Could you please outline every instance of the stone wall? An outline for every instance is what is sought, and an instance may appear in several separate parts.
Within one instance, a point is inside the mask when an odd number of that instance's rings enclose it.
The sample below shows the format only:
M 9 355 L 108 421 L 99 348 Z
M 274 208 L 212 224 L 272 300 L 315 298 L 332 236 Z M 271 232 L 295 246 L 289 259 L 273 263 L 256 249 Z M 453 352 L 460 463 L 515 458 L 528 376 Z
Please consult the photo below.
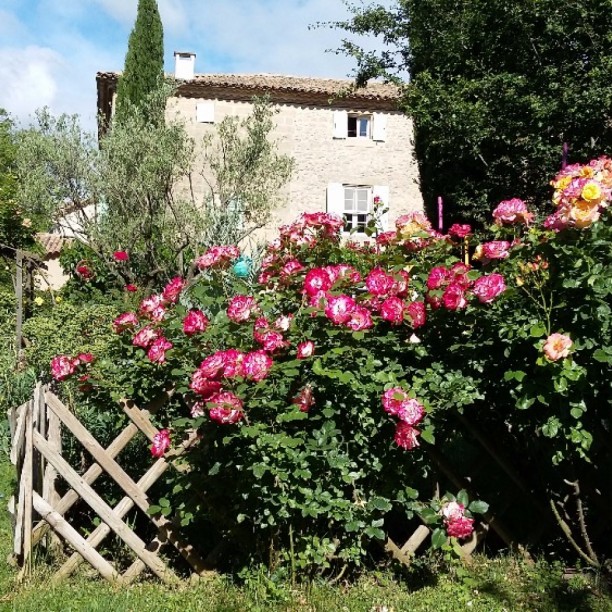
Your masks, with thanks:
M 386 139 L 382 142 L 361 138 L 337 139 L 333 137 L 334 109 L 329 108 L 279 104 L 274 119 L 276 126 L 273 135 L 278 144 L 279 151 L 289 155 L 295 159 L 295 172 L 284 194 L 286 203 L 274 213 L 272 227 L 292 221 L 301 212 L 326 211 L 326 188 L 331 183 L 362 185 L 380 185 L 389 187 L 389 228 L 398 216 L 407 212 L 424 209 L 418 181 L 418 170 L 413 147 L 413 130 L 411 120 L 400 112 L 387 112 Z M 178 116 L 187 123 L 189 134 L 197 140 L 212 129 L 212 124 L 196 122 L 196 107 L 205 100 L 194 98 L 172 98 L 168 108 L 168 117 Z M 247 117 L 251 112 L 252 104 L 248 102 L 221 100 L 214 100 L 214 120 L 216 124 L 228 115 Z M 364 109 L 346 109 L 353 113 Z

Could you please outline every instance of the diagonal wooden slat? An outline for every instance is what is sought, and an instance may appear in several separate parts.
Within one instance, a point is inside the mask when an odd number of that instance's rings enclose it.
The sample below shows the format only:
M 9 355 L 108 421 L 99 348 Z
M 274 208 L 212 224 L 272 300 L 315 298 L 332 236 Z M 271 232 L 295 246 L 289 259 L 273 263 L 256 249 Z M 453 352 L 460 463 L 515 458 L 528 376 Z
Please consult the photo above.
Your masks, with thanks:
M 34 432 L 34 445 L 45 457 L 69 484 L 100 517 L 147 566 L 161 579 L 166 582 L 174 582 L 178 580 L 176 576 L 158 557 L 147 550 L 144 542 L 120 519 L 114 514 L 112 510 L 82 478 L 48 443 L 38 432 Z
M 139 431 L 137 427 L 130 423 L 115 439 L 107 448 L 105 451 L 108 456 L 112 458 L 116 457 Z M 71 489 L 60 500 L 54 508 L 60 515 L 64 515 L 80 498 L 77 492 Z M 104 471 L 97 463 L 93 463 L 82 476 L 83 480 L 91 486 Z M 46 522 L 41 522 L 33 529 L 32 539 L 33 545 L 36 545 L 48 531 L 49 527 Z
M 93 547 L 89 546 L 79 533 L 38 494 L 34 492 L 33 499 L 35 509 L 46 522 L 76 550 L 106 579 L 113 583 L 121 583 L 121 578 L 110 563 L 103 558 Z
M 177 542 L 177 549 L 198 574 L 205 573 L 210 569 L 194 550 L 192 546 L 180 540 L 172 531 L 162 530 L 160 536 L 164 542 L 171 537 Z M 165 458 L 160 458 L 156 462 L 137 483 L 138 487 L 146 492 L 166 470 L 170 464 Z M 90 546 L 97 547 L 111 531 L 107 524 L 99 524 L 86 540 Z M 68 577 L 78 566 L 82 558 L 76 552 L 65 562 L 57 573 L 57 577 Z M 115 507 L 113 511 L 120 519 L 135 505 L 131 497 L 124 497 Z M 192 433 L 176 450 L 174 456 L 179 456 L 191 447 L 197 440 L 197 436 Z

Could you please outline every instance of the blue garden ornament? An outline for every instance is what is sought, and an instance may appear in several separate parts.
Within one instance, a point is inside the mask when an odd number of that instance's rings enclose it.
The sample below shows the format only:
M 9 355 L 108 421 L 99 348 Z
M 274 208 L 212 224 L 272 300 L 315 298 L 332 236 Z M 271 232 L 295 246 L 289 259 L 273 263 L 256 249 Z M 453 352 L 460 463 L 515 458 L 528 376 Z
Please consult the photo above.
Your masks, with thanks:
M 249 276 L 251 268 L 251 258 L 245 258 L 241 257 L 233 264 L 233 271 L 236 276 L 240 278 L 246 278 Z

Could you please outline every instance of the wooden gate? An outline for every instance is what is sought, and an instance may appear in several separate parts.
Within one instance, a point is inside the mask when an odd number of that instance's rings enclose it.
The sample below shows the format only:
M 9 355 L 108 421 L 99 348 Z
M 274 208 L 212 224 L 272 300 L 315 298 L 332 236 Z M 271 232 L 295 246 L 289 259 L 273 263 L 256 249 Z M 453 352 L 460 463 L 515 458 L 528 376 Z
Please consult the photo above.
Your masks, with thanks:
M 194 431 L 180 444 L 160 458 L 135 482 L 114 459 L 139 432 L 152 441 L 158 430 L 152 425 L 148 411 L 140 409 L 130 402 L 124 401 L 121 406 L 131 422 L 105 450 L 70 410 L 50 390 L 38 384 L 31 400 L 9 413 L 12 441 L 10 459 L 16 467 L 19 478 L 17 493 L 8 504 L 14 519 L 14 554 L 22 563 L 24 573 L 31 569 L 32 551 L 51 530 L 67 542 L 76 551 L 55 574 L 55 579 L 70 576 L 84 558 L 108 581 L 125 584 L 132 581 L 147 567 L 164 582 L 174 582 L 179 579 L 157 554 L 163 545 L 171 543 L 199 576 L 211 569 L 177 531 L 175 524 L 162 515 L 149 515 L 151 504 L 146 492 L 171 465 L 176 467 L 175 460 L 198 441 Z M 137 557 L 131 566 L 122 574 L 96 550 L 112 531 Z M 67 428 L 95 461 L 83 474 L 79 474 L 62 455 L 62 427 Z M 63 517 L 80 498 L 92 509 L 102 522 L 85 538 Z M 145 514 L 157 530 L 157 536 L 147 545 L 123 519 L 134 506 Z M 126 494 L 112 509 L 91 486 L 105 472 Z M 56 490 L 58 473 L 72 488 L 60 498 Z

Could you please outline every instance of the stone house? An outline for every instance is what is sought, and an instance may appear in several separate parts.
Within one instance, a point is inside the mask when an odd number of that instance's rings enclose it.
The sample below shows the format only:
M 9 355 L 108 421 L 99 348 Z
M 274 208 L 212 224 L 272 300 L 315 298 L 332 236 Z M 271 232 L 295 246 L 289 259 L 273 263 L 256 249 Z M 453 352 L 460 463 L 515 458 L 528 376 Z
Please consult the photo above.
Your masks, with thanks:
M 267 95 L 276 108 L 274 137 L 280 151 L 295 159 L 294 173 L 286 189 L 285 205 L 274 213 L 273 226 L 289 223 L 302 212 L 326 211 L 345 215 L 348 229 L 362 230 L 373 210 L 374 199 L 377 195 L 389 208 L 378 224 L 383 231 L 391 227 L 395 219 L 402 214 L 424 209 L 418 181 L 418 170 L 413 147 L 413 126 L 411 120 L 398 109 L 398 90 L 393 84 L 369 83 L 366 87 L 355 89 L 351 80 L 311 78 L 272 75 L 194 74 L 195 54 L 175 53 L 176 69 L 175 76 L 179 84 L 176 94 L 168 106 L 168 114 L 175 113 L 186 123 L 188 133 L 198 141 L 215 124 L 228 115 L 244 117 L 251 113 L 253 97 Z M 111 117 L 118 78 L 118 73 L 101 72 L 97 74 L 98 112 L 107 119 Z

